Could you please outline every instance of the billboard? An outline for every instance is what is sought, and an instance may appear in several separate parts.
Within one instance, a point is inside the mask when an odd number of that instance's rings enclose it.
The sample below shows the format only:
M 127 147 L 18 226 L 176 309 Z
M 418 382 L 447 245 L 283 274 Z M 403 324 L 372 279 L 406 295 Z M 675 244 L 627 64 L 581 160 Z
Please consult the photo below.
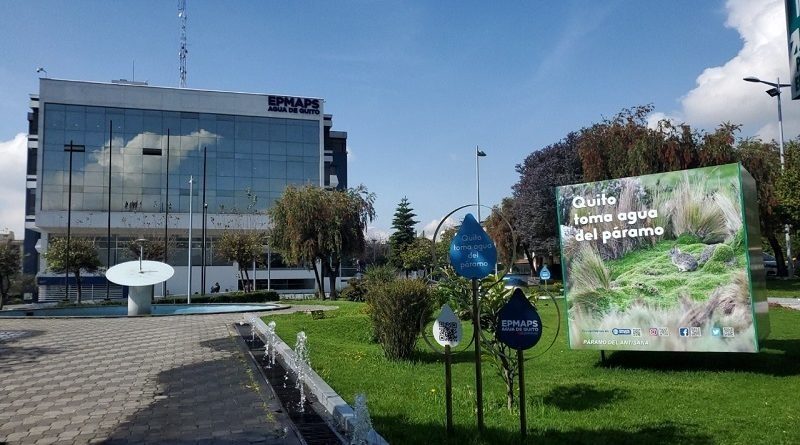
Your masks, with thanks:
M 769 329 L 755 183 L 747 171 L 737 163 L 718 166 L 558 187 L 556 193 L 570 345 L 573 349 L 720 352 L 758 352 L 760 339 L 767 336 Z
M 790 71 L 792 99 L 800 99 L 800 5 L 800 1 L 796 0 L 785 0 L 788 40 L 788 50 Z

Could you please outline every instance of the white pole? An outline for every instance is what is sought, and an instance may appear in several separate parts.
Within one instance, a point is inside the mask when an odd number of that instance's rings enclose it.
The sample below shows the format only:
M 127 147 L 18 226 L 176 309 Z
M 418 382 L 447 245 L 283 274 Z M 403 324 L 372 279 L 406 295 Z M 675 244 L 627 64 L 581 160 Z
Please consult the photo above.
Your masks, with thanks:
M 267 269 L 267 290 L 271 290 L 271 248 L 268 243 L 268 248 Z
M 252 287 L 252 291 L 255 291 L 256 289 L 256 261 L 257 260 L 253 259 L 253 270 Z
M 778 93 L 777 95 L 778 109 L 779 131 L 780 135 L 779 142 L 781 168 L 782 174 L 785 168 L 784 163 L 784 135 L 782 119 L 781 94 L 781 86 L 780 79 L 778 76 L 776 89 Z M 790 225 L 786 223 L 784 227 L 788 268 L 788 278 L 791 279 L 794 275 L 794 267 L 792 259 L 791 248 Z
M 192 276 L 192 231 L 193 219 L 192 206 L 193 184 L 193 178 L 194 177 L 190 176 L 189 185 L 190 185 L 189 206 L 189 217 L 188 240 L 188 270 L 187 293 L 187 304 L 191 304 Z

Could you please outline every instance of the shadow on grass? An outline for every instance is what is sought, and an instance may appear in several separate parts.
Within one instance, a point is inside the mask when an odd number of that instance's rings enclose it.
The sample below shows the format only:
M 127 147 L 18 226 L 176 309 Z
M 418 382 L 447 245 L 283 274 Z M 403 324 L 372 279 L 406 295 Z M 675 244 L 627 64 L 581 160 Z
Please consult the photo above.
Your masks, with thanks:
M 434 353 L 423 343 L 425 350 L 416 350 L 411 360 L 426 364 L 431 363 L 439 363 L 444 364 L 444 354 Z M 474 352 L 471 348 L 464 351 L 451 352 L 451 364 L 474 362 Z
M 529 427 L 527 437 L 523 440 L 517 427 L 512 430 L 501 429 L 494 427 L 487 427 L 483 434 L 479 435 L 475 427 L 466 428 L 457 426 L 453 434 L 447 437 L 444 424 L 410 423 L 406 418 L 389 416 L 385 417 L 376 416 L 372 418 L 374 427 L 391 443 L 416 444 L 542 444 L 589 444 L 593 445 L 604 444 L 622 445 L 631 444 L 665 445 L 680 444 L 709 445 L 715 443 L 712 437 L 701 431 L 694 425 L 666 422 L 654 425 L 644 425 L 634 426 L 629 430 L 605 428 L 593 429 L 578 428 L 564 431 L 556 430 L 536 430 Z
M 608 355 L 605 364 L 599 362 L 594 366 L 630 369 L 642 369 L 668 371 L 695 371 L 700 370 L 722 372 L 749 372 L 778 377 L 800 375 L 800 340 L 764 340 L 761 345 L 764 350 L 758 354 L 742 353 L 710 353 L 617 351 Z M 769 350 L 780 351 L 778 354 Z
M 616 388 L 612 389 L 599 389 L 593 385 L 581 384 L 561 386 L 553 388 L 543 399 L 545 403 L 566 411 L 582 411 L 600 408 L 606 405 L 615 403 L 628 397 L 628 391 Z

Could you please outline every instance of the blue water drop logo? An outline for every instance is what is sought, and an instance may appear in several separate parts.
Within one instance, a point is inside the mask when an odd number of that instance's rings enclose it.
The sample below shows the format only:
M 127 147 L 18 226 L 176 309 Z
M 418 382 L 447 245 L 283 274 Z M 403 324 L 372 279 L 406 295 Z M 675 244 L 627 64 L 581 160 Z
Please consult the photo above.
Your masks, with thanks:
M 458 275 L 468 278 L 474 278 L 478 279 L 486 277 L 494 271 L 497 255 L 495 244 L 477 221 L 472 214 L 467 214 L 464 219 L 458 232 L 451 241 L 449 253 L 450 262 Z

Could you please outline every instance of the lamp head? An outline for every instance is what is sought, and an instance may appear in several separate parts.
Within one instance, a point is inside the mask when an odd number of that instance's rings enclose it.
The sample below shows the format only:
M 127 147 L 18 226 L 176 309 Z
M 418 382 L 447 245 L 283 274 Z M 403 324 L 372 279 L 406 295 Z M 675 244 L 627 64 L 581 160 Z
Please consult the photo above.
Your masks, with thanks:
M 753 76 L 751 76 L 743 78 L 744 81 L 753 82 L 760 82 L 762 81 L 758 78 Z

